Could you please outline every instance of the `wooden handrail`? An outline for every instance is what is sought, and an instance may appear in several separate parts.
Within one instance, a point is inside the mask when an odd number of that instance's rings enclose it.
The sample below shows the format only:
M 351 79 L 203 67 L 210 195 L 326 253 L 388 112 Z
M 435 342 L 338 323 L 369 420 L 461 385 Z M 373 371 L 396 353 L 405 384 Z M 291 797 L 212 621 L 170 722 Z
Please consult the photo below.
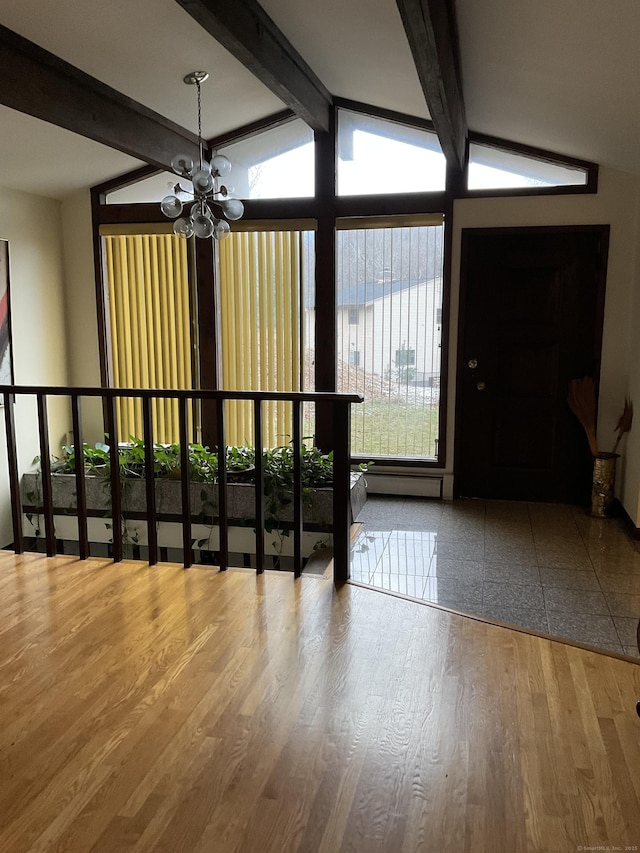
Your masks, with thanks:
M 183 535 L 183 562 L 185 569 L 192 565 L 191 506 L 188 456 L 187 403 L 191 400 L 214 400 L 221 448 L 225 448 L 224 405 L 225 400 L 245 400 L 254 402 L 254 446 L 261 449 L 263 440 L 262 403 L 266 401 L 292 402 L 293 415 L 293 513 L 294 575 L 298 578 L 302 571 L 303 506 L 302 501 L 302 447 L 301 404 L 309 401 L 332 406 L 335 442 L 333 461 L 333 504 L 334 580 L 342 583 L 349 578 L 350 543 L 350 405 L 363 402 L 362 395 L 327 392 L 277 392 L 180 389 L 150 389 L 0 385 L 6 409 L 5 424 L 15 552 L 20 554 L 24 548 L 22 530 L 22 505 L 18 472 L 16 430 L 12 404 L 16 397 L 36 397 L 41 460 L 50 459 L 48 432 L 47 397 L 70 397 L 74 447 L 83 447 L 79 399 L 83 397 L 101 398 L 110 442 L 110 484 L 114 563 L 123 559 L 122 512 L 121 486 L 115 401 L 119 398 L 141 399 L 144 424 L 146 493 L 146 514 L 150 565 L 158 561 L 158 549 L 156 523 L 158 516 L 153 485 L 153 417 L 151 401 L 158 398 L 179 400 L 180 421 L 182 521 Z M 229 563 L 226 454 L 218 452 L 218 491 L 219 559 L 220 569 L 224 571 Z M 256 571 L 261 574 L 264 564 L 264 476 L 262 454 L 256 453 L 255 517 Z M 53 497 L 49 465 L 42 464 L 43 508 L 47 554 L 53 556 L 56 552 Z M 81 465 L 77 465 L 76 476 L 78 531 L 81 557 L 89 556 L 86 493 Z
M 332 392 L 281 392 L 259 391 L 227 391 L 203 389 L 141 389 L 86 387 L 0 385 L 0 394 L 8 394 L 58 396 L 100 397 L 107 399 L 123 397 L 145 399 L 163 398 L 186 399 L 265 401 L 360 403 L 364 402 L 363 395 Z

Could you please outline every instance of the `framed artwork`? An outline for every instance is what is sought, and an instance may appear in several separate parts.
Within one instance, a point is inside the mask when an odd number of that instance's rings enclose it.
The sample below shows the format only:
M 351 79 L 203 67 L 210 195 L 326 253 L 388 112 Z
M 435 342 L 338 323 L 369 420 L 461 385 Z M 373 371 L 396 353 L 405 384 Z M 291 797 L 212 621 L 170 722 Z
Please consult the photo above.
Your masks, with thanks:
M 9 246 L 8 241 L 0 239 L 0 384 L 14 384 L 10 312 L 9 299 L 10 295 L 9 280 Z

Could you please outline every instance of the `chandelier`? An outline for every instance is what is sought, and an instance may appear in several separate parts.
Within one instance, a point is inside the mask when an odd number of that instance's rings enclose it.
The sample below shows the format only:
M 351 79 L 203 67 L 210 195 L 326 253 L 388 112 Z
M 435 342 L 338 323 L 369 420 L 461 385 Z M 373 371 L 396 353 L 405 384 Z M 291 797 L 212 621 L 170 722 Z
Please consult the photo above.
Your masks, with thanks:
M 210 76 L 206 71 L 194 71 L 184 77 L 184 84 L 197 86 L 199 160 L 194 163 L 188 155 L 178 154 L 172 159 L 171 167 L 180 178 L 191 181 L 191 189 L 186 189 L 178 182 L 173 188 L 173 194 L 162 198 L 161 209 L 164 215 L 175 220 L 173 228 L 175 234 L 186 239 L 194 235 L 200 238 L 213 238 L 219 240 L 228 236 L 230 232 L 229 220 L 239 220 L 244 212 L 243 203 L 238 199 L 230 197 L 233 187 L 223 182 L 233 168 L 230 161 L 225 155 L 215 154 L 209 163 L 205 158 L 201 126 L 201 84 Z M 184 202 L 178 195 L 184 195 L 192 197 Z

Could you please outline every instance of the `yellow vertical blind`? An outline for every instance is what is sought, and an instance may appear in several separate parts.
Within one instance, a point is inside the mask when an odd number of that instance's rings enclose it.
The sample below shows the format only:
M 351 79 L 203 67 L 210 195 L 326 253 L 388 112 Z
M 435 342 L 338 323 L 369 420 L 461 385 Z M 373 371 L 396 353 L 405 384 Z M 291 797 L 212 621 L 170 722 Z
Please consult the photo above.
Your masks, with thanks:
M 295 230 L 253 230 L 233 232 L 228 239 L 220 243 L 220 282 L 223 384 L 225 390 L 302 391 L 301 360 L 303 341 L 301 311 L 303 232 Z M 290 442 L 291 436 L 291 405 L 283 402 L 263 404 L 264 444 L 271 447 Z M 227 403 L 227 439 L 230 444 L 253 445 L 254 420 L 252 404 L 235 401 Z
M 112 378 L 114 387 L 173 389 L 188 389 L 192 387 L 189 283 L 186 241 L 171 234 L 103 234 L 105 254 L 112 361 Z M 179 441 L 178 412 L 177 402 L 172 400 L 153 400 L 154 441 L 168 443 Z M 129 436 L 143 437 L 142 407 L 140 401 L 121 399 L 117 401 L 119 440 L 127 440 Z M 188 430 L 192 430 L 191 411 Z

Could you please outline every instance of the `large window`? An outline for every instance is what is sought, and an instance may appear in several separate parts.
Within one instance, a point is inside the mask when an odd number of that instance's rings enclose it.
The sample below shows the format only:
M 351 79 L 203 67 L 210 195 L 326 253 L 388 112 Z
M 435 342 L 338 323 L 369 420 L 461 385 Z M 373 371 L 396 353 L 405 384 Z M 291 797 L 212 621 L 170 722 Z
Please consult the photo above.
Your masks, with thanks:
M 220 152 L 229 157 L 233 165 L 232 176 L 233 192 L 236 197 L 248 199 L 278 199 L 312 197 L 315 191 L 314 172 L 314 152 L 313 131 L 302 121 L 297 119 L 220 148 Z
M 220 246 L 220 286 L 223 386 L 227 390 L 295 391 L 313 390 L 314 312 L 314 223 L 290 224 L 244 224 L 249 230 L 234 231 Z M 263 404 L 263 425 L 265 444 L 271 447 L 286 444 L 292 439 L 291 405 L 283 402 Z M 227 439 L 230 444 L 253 445 L 254 416 L 252 403 L 230 402 L 226 403 Z M 309 410 L 305 414 L 305 434 L 313 433 L 312 414 Z
M 112 386 L 128 388 L 192 389 L 192 346 L 191 329 L 192 307 L 187 242 L 169 233 L 148 233 L 159 229 L 151 226 L 102 228 L 111 359 L 110 376 Z M 153 400 L 154 441 L 174 443 L 179 440 L 178 405 L 176 400 Z M 123 398 L 117 401 L 118 429 L 120 440 L 144 435 L 141 401 Z
M 389 220 L 340 220 L 337 238 L 337 335 L 338 391 L 363 393 L 366 403 L 352 409 L 352 454 L 370 457 L 408 457 L 432 460 L 437 456 L 440 393 L 443 243 L 443 224 L 440 216 L 411 220 L 401 225 Z M 355 307 L 361 320 L 357 325 L 350 322 Z
M 385 120 L 346 110 L 339 110 L 338 118 L 338 194 L 342 196 L 437 191 L 445 190 L 446 161 L 435 133 L 403 124 Z
M 469 147 L 468 188 L 472 190 L 518 188 L 530 188 L 576 186 L 585 186 L 589 177 L 586 168 L 579 167 L 525 155 L 493 146 L 471 143 Z
M 242 390 L 306 390 L 333 389 L 364 394 L 365 405 L 352 407 L 352 452 L 363 458 L 415 459 L 427 466 L 447 462 L 437 440 L 443 435 L 440 389 L 443 358 L 444 232 L 442 216 L 416 215 L 416 211 L 452 210 L 455 198 L 476 195 L 596 192 L 598 168 L 593 164 L 471 133 L 467 188 L 452 180 L 447 190 L 445 157 L 430 122 L 335 99 L 335 134 L 314 134 L 302 120 L 277 116 L 265 120 L 262 129 L 217 144 L 232 162 L 233 195 L 248 200 L 245 218 L 234 224 L 231 236 L 214 250 L 199 245 L 198 297 L 191 299 L 186 271 L 192 248 L 178 241 L 116 234 L 105 251 L 109 284 L 106 313 L 111 322 L 112 380 L 121 385 L 182 387 L 196 384 Z M 165 171 L 134 183 L 104 184 L 108 205 L 161 200 L 177 177 Z M 226 409 L 230 443 L 253 443 L 253 407 L 230 403 Z M 265 405 L 265 444 L 279 445 L 292 439 L 290 409 Z M 325 407 L 305 409 L 304 433 L 328 447 L 332 440 L 332 422 Z M 140 432 L 140 413 L 126 403 L 121 410 L 121 434 Z M 175 414 L 169 409 L 154 416 L 166 441 L 175 435 Z M 101 223 L 136 221 L 140 213 L 127 220 L 127 211 L 98 206 Z M 322 197 L 316 197 L 316 168 L 332 165 L 336 150 L 336 175 L 320 176 Z M 213 417 L 203 412 L 202 435 L 215 442 Z M 335 268 L 333 262 L 333 225 L 337 230 Z M 248 220 L 250 215 L 270 217 L 269 223 Z M 102 353 L 102 376 L 111 352 Z M 316 320 L 321 338 L 315 348 Z

